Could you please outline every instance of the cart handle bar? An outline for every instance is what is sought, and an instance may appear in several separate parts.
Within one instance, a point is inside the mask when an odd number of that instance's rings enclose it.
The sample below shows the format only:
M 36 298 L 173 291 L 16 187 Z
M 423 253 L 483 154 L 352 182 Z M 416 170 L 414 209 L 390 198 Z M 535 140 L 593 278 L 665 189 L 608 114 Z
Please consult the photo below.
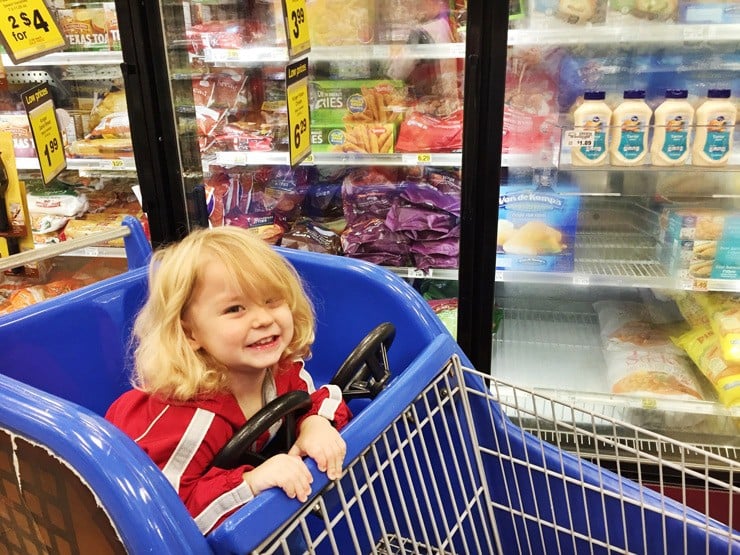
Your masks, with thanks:
M 6 257 L 0 259 L 0 272 L 9 269 L 33 263 L 97 244 L 115 239 L 128 237 L 133 231 L 126 225 L 122 225 L 114 229 L 94 233 L 87 236 L 65 241 L 36 248 Z

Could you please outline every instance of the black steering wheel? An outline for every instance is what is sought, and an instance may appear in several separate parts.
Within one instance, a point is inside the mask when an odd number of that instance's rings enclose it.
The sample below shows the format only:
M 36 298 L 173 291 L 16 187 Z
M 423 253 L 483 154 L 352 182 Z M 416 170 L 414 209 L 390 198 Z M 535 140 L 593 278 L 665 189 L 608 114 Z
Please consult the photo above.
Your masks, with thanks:
M 388 361 L 387 352 L 395 337 L 395 326 L 388 321 L 379 325 L 370 332 L 366 336 L 353 350 L 348 356 L 337 371 L 330 383 L 338 386 L 342 391 L 345 399 L 349 399 L 363 397 L 372 399 L 383 390 L 390 377 L 390 370 Z
M 311 407 L 311 400 L 307 391 L 296 390 L 284 394 L 270 401 L 244 424 L 218 453 L 212 462 L 212 466 L 225 469 L 230 469 L 246 464 L 257 466 L 274 454 L 288 452 L 295 441 L 295 424 L 297 416 Z M 386 385 L 390 377 L 390 371 L 387 356 L 387 351 L 395 336 L 395 327 L 390 323 L 386 322 L 373 329 L 353 350 L 341 365 L 330 383 L 338 386 L 342 390 L 344 399 L 364 397 L 374 398 Z M 276 435 L 261 452 L 253 452 L 250 447 L 260 436 L 274 424 L 284 418 L 285 421 Z
M 311 406 L 311 397 L 306 391 L 296 390 L 284 394 L 270 401 L 249 419 L 247 423 L 242 426 L 219 452 L 214 459 L 212 466 L 225 469 L 231 469 L 244 464 L 256 466 L 268 459 L 272 454 L 280 452 L 287 452 L 294 443 L 295 423 L 298 413 L 308 410 Z M 260 436 L 274 424 L 284 418 L 285 420 L 278 433 L 261 452 L 252 451 L 251 446 Z

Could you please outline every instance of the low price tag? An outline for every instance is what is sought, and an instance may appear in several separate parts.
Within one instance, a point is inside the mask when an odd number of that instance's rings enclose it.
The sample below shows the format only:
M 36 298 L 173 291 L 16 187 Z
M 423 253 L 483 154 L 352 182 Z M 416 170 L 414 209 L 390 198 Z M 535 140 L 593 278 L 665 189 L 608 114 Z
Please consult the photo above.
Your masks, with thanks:
M 22 99 L 27 113 L 37 152 L 43 180 L 46 185 L 66 168 L 67 164 L 51 92 L 47 84 L 41 84 L 21 94 Z
M 66 48 L 66 40 L 43 0 L 0 0 L 0 36 L 9 55 L 15 64 L 21 63 L 51 52 Z
M 288 122 L 290 150 L 290 165 L 295 166 L 311 154 L 310 129 L 310 118 L 308 92 L 308 60 L 305 58 L 286 66 L 286 91 L 288 114 Z
M 289 56 L 291 60 L 307 53 L 310 49 L 310 39 L 307 19 L 306 0 L 282 0 L 285 25 Z

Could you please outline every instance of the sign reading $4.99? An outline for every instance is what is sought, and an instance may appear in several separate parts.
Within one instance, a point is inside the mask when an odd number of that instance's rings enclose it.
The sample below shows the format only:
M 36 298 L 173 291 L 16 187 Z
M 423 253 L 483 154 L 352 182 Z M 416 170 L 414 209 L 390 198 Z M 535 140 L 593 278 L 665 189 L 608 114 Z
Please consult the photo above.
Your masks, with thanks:
M 43 0 L 0 0 L 0 36 L 13 63 L 17 64 L 66 47 L 65 38 Z
M 50 89 L 47 84 L 41 84 L 21 94 L 28 117 L 38 156 L 43 180 L 45 184 L 49 182 L 65 169 L 67 164 L 61 135 L 56 117 L 55 109 Z
M 308 60 L 305 58 L 286 66 L 286 91 L 288 114 L 288 120 L 290 155 L 290 162 L 293 167 L 311 154 L 310 131 L 310 117 L 308 91 Z

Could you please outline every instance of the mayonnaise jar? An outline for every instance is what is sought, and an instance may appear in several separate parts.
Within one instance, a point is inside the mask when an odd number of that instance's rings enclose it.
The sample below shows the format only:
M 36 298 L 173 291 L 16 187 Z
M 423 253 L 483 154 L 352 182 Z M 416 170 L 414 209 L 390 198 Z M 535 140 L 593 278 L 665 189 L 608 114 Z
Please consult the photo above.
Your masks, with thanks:
M 623 93 L 624 100 L 613 111 L 611 121 L 611 129 L 612 133 L 610 149 L 611 157 L 611 164 L 615 166 L 624 166 L 641 165 L 646 162 L 648 151 L 649 126 L 653 111 L 645 101 L 646 94 L 644 90 L 628 90 Z
M 710 89 L 707 94 L 707 99 L 696 110 L 695 124 L 696 124 L 694 144 L 692 151 L 692 164 L 699 166 L 717 166 L 726 165 L 733 150 L 733 136 L 737 115 L 737 109 L 735 105 L 730 99 L 731 91 L 727 89 Z

